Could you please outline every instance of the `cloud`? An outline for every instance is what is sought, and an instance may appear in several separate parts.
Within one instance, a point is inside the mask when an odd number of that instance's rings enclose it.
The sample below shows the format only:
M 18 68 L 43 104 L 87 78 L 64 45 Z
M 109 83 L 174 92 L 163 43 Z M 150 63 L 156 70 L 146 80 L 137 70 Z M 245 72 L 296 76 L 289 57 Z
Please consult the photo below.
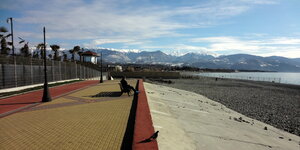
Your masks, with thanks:
M 249 41 L 249 37 L 228 37 L 224 36 L 226 37 L 212 37 L 196 38 L 190 39 L 191 42 L 198 43 L 203 43 L 207 44 L 207 50 L 213 52 L 224 53 L 229 54 L 244 53 L 257 55 L 264 56 L 272 56 L 272 55 L 289 57 L 292 58 L 296 58 L 300 56 L 299 54 L 300 48 L 300 37 L 276 37 L 266 38 L 266 37 L 258 39 L 256 38 L 251 40 L 251 38 Z
M 300 54 L 300 48 L 298 47 L 287 47 L 285 50 L 281 49 L 274 49 L 274 50 L 270 52 L 271 51 L 264 53 L 260 54 L 260 56 L 265 56 L 263 57 L 270 56 L 279 56 L 291 58 L 299 58 Z
M 81 5 L 80 2 L 75 3 L 71 1 L 70 3 L 64 2 L 59 2 L 53 6 L 58 6 L 57 8 L 51 7 L 42 10 L 40 9 L 25 11 L 25 17 L 18 19 L 19 23 L 44 25 L 51 30 L 53 35 L 60 38 L 65 39 L 75 38 L 76 39 L 89 39 L 105 37 L 108 38 L 122 35 L 131 36 L 136 36 L 140 38 L 152 38 L 172 35 L 174 30 L 185 27 L 185 26 L 179 23 L 167 21 L 160 17 L 151 14 L 143 13 L 134 13 L 136 12 L 140 12 L 142 8 L 138 8 L 138 10 L 126 10 L 126 7 L 119 10 L 115 8 L 114 4 L 110 3 L 104 3 L 100 1 L 95 1 L 90 4 Z
M 242 2 L 256 4 L 277 4 L 280 2 L 277 0 L 239 0 Z
M 114 0 L 94 0 L 90 1 L 76 0 L 51 0 L 47 1 L 31 0 L 26 1 L 20 0 L 14 0 L 12 1 L 4 0 L 3 6 L 10 5 L 12 9 L 17 9 L 22 12 L 22 17 L 15 19 L 18 23 L 40 27 L 45 26 L 49 29 L 49 38 L 91 40 L 104 38 L 109 39 L 113 39 L 121 36 L 130 38 L 135 37 L 142 40 L 161 37 L 168 37 L 181 36 L 177 33 L 177 29 L 195 28 L 213 26 L 217 24 L 219 20 L 238 15 L 252 8 L 249 4 L 258 4 L 258 1 L 254 2 L 243 0 L 234 0 L 214 1 L 186 3 L 188 5 L 175 5 L 173 1 L 164 5 L 151 4 L 146 1 L 141 2 L 133 0 L 120 1 Z M 272 2 L 270 0 L 261 0 L 260 4 Z
M 281 37 L 279 38 L 271 39 L 270 42 L 266 42 L 265 44 L 278 45 L 300 45 L 300 38 L 291 38 L 285 37 Z
M 83 45 L 89 47 L 98 47 L 104 44 L 110 44 L 119 43 L 126 47 L 136 46 L 136 48 L 155 49 L 164 49 L 170 53 L 175 52 L 180 53 L 208 51 L 211 53 L 217 52 L 240 53 L 248 53 L 271 54 L 271 51 L 265 49 L 274 50 L 274 54 L 279 54 L 281 49 L 290 50 L 289 56 L 297 50 L 300 42 L 298 38 L 280 37 L 278 38 L 264 39 L 265 35 L 258 33 L 261 40 L 229 36 L 194 38 L 185 43 L 156 43 L 155 39 L 164 38 L 186 38 L 190 38 L 193 34 L 189 35 L 179 32 L 180 29 L 205 28 L 219 25 L 224 23 L 227 19 L 244 13 L 252 9 L 257 5 L 271 5 L 278 4 L 279 0 L 213 0 L 205 1 L 193 0 L 187 1 L 183 0 L 179 0 L 175 2 L 173 0 L 161 1 L 157 4 L 147 0 L 126 0 L 122 1 L 116 0 L 91 0 L 87 1 L 81 0 L 51 0 L 47 1 L 33 0 L 2 0 L 0 9 L 18 11 L 22 16 L 15 19 L 17 23 L 25 28 L 16 27 L 16 33 L 29 40 L 40 39 L 42 26 L 46 26 L 47 32 L 47 38 L 51 40 L 61 40 L 64 46 L 73 46 L 67 41 L 83 41 L 77 45 Z M 197 43 L 201 43 L 207 46 L 197 46 Z
M 99 45 L 111 43 L 125 43 L 132 42 L 135 40 L 125 39 L 96 39 L 98 40 L 93 40 L 93 45 Z
M 171 55 L 180 56 L 184 55 L 188 53 L 196 53 L 207 54 L 215 56 L 218 56 L 218 54 L 211 51 L 211 49 L 209 49 L 206 47 L 190 45 L 182 44 L 175 44 L 171 45 L 157 46 L 149 45 L 145 45 L 141 47 L 142 49 L 153 50 L 161 50 L 166 53 Z
M 251 51 L 255 51 L 260 48 L 257 45 L 257 41 L 243 41 L 237 38 L 233 37 L 207 37 L 205 38 L 197 38 L 191 39 L 191 42 L 198 42 L 196 43 L 206 42 L 210 43 L 210 46 L 209 46 L 212 51 L 235 51 L 233 50 L 239 51 L 243 51 L 247 52 Z

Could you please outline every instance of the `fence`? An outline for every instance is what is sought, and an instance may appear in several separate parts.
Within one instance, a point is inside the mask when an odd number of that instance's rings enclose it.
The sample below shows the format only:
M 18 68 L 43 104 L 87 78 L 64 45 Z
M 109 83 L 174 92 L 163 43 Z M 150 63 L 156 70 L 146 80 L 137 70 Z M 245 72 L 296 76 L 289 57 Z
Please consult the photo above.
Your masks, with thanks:
M 16 57 L 8 56 L 0 56 L 0 89 L 16 87 L 35 84 L 42 83 L 44 82 L 44 60 L 40 59 L 37 59 L 29 57 L 24 57 L 14 56 Z M 86 65 L 80 64 L 77 62 L 64 62 L 51 60 L 47 60 L 46 64 L 47 66 L 47 78 L 49 82 L 79 78 L 80 79 L 86 79 L 98 77 L 100 76 L 100 71 L 96 69 L 91 67 L 87 67 Z

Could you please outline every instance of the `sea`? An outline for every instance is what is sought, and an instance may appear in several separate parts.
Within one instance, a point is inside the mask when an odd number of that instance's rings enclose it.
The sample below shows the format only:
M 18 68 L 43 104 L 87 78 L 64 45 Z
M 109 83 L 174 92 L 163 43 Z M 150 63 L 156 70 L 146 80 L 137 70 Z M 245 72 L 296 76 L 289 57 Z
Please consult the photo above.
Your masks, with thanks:
M 239 79 L 246 80 L 263 81 L 279 83 L 287 84 L 291 84 L 300 85 L 300 73 L 282 72 L 236 72 L 232 73 L 197 73 L 193 75 L 212 77 L 225 78 Z

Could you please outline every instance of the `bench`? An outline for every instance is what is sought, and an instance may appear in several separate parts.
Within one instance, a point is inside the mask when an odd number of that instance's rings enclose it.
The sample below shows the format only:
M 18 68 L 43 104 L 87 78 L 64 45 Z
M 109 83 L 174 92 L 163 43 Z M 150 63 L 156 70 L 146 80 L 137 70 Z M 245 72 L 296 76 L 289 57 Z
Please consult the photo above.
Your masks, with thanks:
M 127 95 L 130 96 L 131 90 L 130 88 L 124 88 L 120 82 L 119 84 L 121 91 L 122 94 L 125 93 L 129 94 Z

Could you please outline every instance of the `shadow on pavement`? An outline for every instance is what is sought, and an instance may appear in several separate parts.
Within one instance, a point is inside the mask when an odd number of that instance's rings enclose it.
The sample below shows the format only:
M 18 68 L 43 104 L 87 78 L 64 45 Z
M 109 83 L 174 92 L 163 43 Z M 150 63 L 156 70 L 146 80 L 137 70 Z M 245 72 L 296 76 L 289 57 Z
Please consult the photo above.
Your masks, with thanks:
M 133 139 L 134 132 L 135 120 L 137 105 L 138 95 L 134 95 L 134 96 L 130 112 L 127 124 L 127 126 L 123 140 L 121 147 L 121 150 L 128 150 L 132 149 Z M 136 86 L 137 87 L 134 89 L 140 90 L 138 89 L 139 81 L 138 79 Z
M 95 95 L 89 96 L 92 97 L 119 97 L 123 94 L 120 92 L 101 92 Z

